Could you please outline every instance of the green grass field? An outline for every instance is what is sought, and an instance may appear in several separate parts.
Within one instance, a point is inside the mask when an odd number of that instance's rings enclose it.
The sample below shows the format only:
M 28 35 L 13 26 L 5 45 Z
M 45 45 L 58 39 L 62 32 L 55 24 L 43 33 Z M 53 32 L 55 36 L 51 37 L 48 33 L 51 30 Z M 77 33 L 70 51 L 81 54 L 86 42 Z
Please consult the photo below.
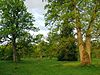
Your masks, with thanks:
M 93 60 L 93 65 L 89 66 L 80 66 L 80 63 L 78 62 L 65 62 L 57 61 L 54 59 L 51 60 L 47 59 L 40 59 L 42 60 L 38 59 L 24 59 L 24 60 L 17 64 L 15 64 L 10 61 L 0 61 L 0 75 L 100 75 L 100 59 Z

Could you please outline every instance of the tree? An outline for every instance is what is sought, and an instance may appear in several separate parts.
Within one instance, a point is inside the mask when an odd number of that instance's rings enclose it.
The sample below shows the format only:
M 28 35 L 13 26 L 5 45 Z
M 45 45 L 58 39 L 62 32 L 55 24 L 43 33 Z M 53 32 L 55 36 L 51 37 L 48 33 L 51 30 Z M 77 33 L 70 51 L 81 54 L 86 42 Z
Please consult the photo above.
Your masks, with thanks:
M 29 56 L 28 57 L 32 55 L 33 49 L 33 45 L 34 41 L 35 41 L 33 37 L 30 33 L 25 32 L 22 34 L 24 35 L 19 38 L 18 39 L 17 44 L 16 42 L 17 46 L 17 51 L 19 61 L 21 57 Z
M 64 1 L 58 0 L 48 0 L 48 4 L 46 6 L 47 10 L 46 17 L 46 24 L 52 27 L 51 28 L 51 29 L 56 28 L 57 28 L 58 31 L 60 31 L 60 29 L 64 22 L 65 23 L 67 27 L 69 25 L 74 27 L 74 28 L 77 32 L 76 31 L 77 37 L 77 41 L 79 49 L 80 57 L 81 64 L 85 65 L 90 64 L 91 64 L 91 39 L 93 35 L 90 34 L 93 34 L 95 30 L 93 32 L 93 29 L 98 29 L 98 27 L 100 23 L 99 19 L 100 17 L 100 2 L 97 0 L 71 0 L 73 1 L 67 0 L 62 0 Z
M 48 43 L 44 40 L 44 38 L 42 34 L 38 34 L 35 39 L 36 40 L 34 45 L 33 46 L 34 51 L 33 52 L 34 55 L 32 56 L 42 58 L 47 56 L 48 52 L 47 54 L 48 47 Z
M 51 52 L 49 54 L 53 56 L 56 56 L 57 57 L 59 61 L 76 61 L 77 60 L 77 56 L 76 45 L 74 37 L 73 28 L 72 26 L 68 26 L 64 24 L 60 27 L 60 31 L 58 32 L 57 28 L 53 28 L 49 34 L 48 39 L 47 37 L 48 42 L 48 46 L 49 46 L 48 52 Z
M 37 30 L 35 26 L 34 28 L 34 23 L 33 25 L 34 20 L 31 14 L 32 13 L 27 12 L 27 9 L 25 5 L 23 0 L 0 0 L 0 17 L 1 15 L 0 20 L 0 37 L 2 38 L 1 41 L 8 41 L 12 43 L 13 53 L 13 61 L 16 62 L 17 62 L 17 43 L 20 38 L 24 36 L 22 35 L 26 32 L 27 34 L 30 30 L 35 31 Z
M 60 37 L 59 34 L 58 34 L 55 32 L 49 32 L 47 40 L 48 41 L 47 48 L 47 52 L 48 56 L 50 59 L 54 57 L 57 57 L 58 53 L 58 49 L 59 51 L 58 46 Z
M 77 51 L 76 44 L 73 31 L 73 27 L 71 26 L 66 25 L 62 25 L 61 32 L 59 36 L 60 36 L 59 40 L 59 44 L 58 47 L 59 45 L 58 49 L 59 51 L 58 60 L 71 61 L 77 61 Z
M 82 13 L 81 13 L 79 9 L 80 8 L 76 8 L 76 6 L 74 10 L 75 14 L 76 24 L 77 36 L 78 42 L 80 53 L 80 59 L 82 64 L 91 64 L 91 40 L 92 36 L 91 33 L 92 33 L 94 28 L 93 27 L 97 26 L 96 22 L 100 23 L 98 21 L 98 19 L 100 16 L 100 15 L 99 15 L 98 14 L 99 10 L 98 9 L 99 7 L 98 6 L 100 5 L 97 0 L 94 1 L 94 0 L 90 1 L 81 2 L 78 7 L 82 5 L 85 5 L 82 3 L 86 3 L 86 8 L 85 6 L 83 6 L 87 9 L 81 8 L 82 11 L 86 11 Z M 82 34 L 86 36 L 84 36 L 85 38 L 85 42 L 83 39 Z M 85 24 L 82 23 L 83 20 L 84 22 L 85 23 L 87 22 L 87 24 Z M 84 28 L 82 26 L 83 24 L 85 26 L 85 31 Z M 80 18 L 82 15 L 83 17 L 80 19 Z M 99 17 L 96 16 L 98 15 L 99 16 Z M 86 33 L 83 32 L 84 30 L 85 32 Z M 88 17 L 89 16 L 91 17 Z M 82 21 L 81 20 L 82 18 Z

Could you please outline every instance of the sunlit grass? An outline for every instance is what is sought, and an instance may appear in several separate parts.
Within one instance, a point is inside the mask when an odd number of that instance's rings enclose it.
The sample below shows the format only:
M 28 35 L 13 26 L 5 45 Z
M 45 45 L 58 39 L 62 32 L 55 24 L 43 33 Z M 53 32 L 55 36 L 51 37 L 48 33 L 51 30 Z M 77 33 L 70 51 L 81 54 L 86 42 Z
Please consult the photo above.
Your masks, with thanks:
M 16 64 L 15 64 L 10 61 L 0 61 L 0 75 L 100 75 L 100 59 L 97 59 L 93 60 L 93 65 L 87 66 L 81 66 L 79 62 L 67 62 L 63 61 L 65 62 L 58 61 L 55 59 L 49 60 L 51 59 L 23 59 L 22 61 Z
M 63 64 L 63 66 L 67 66 L 74 67 L 80 66 L 80 63 L 78 62 L 67 62 Z

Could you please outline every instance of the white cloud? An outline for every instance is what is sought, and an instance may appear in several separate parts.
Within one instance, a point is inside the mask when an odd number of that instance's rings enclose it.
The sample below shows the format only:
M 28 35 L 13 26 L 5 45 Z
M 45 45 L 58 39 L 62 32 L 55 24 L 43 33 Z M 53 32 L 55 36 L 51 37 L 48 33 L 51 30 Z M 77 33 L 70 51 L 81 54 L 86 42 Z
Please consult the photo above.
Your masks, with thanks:
M 40 8 L 44 11 L 43 9 L 46 3 L 47 2 L 42 2 L 42 0 L 26 0 L 26 3 L 25 1 L 26 6 L 30 9 L 36 8 Z
M 35 35 L 39 34 L 43 34 L 46 38 L 47 37 L 48 29 L 46 28 L 44 22 L 45 24 L 44 18 L 44 14 L 43 16 L 44 12 L 44 7 L 46 3 L 44 2 L 41 1 L 43 0 L 26 0 L 25 4 L 26 4 L 27 7 L 29 12 L 30 12 L 34 15 L 35 19 L 35 25 L 40 28 L 40 31 L 38 32 L 31 32 L 31 34 L 35 34 Z

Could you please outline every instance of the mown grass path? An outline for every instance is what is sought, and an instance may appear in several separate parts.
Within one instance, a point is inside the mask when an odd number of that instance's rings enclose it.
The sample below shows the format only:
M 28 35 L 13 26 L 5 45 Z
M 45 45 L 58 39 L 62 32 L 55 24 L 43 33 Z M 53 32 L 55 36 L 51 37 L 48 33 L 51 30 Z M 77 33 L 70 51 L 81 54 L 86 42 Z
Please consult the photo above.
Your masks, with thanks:
M 0 61 L 0 75 L 100 75 L 100 59 L 97 60 L 97 59 L 93 61 L 93 65 L 89 66 L 80 66 L 79 62 L 63 62 L 57 61 L 54 59 L 51 60 L 47 59 L 25 59 L 19 63 L 15 64 L 10 61 Z

